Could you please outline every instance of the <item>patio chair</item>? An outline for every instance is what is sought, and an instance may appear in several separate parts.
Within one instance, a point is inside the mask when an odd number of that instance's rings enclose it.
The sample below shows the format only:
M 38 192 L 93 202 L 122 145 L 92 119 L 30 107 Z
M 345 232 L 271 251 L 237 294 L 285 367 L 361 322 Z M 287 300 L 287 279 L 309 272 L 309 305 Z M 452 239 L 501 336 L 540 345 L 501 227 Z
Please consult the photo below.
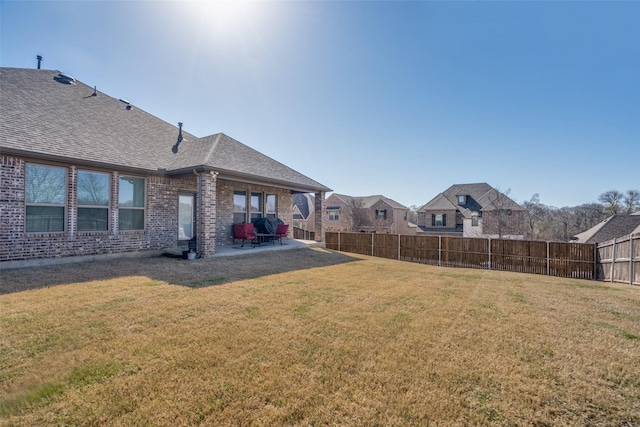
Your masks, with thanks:
M 274 235 L 274 236 L 276 240 L 277 238 L 281 245 L 282 245 L 282 237 L 286 238 L 287 236 L 288 228 L 289 224 L 279 224 Z
M 243 223 L 239 224 L 233 224 L 233 244 L 235 244 L 235 240 L 242 240 L 242 248 L 244 245 L 245 241 L 249 240 L 252 244 L 252 247 L 254 247 L 257 241 L 257 237 L 255 233 L 254 227 L 252 223 Z

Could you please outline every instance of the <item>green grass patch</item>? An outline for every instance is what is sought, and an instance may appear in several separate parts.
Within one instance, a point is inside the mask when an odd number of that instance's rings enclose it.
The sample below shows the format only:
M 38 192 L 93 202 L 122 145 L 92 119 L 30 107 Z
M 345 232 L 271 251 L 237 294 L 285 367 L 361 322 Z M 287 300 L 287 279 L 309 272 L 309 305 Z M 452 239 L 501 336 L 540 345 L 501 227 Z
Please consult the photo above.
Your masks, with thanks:
M 123 370 L 123 366 L 119 363 L 112 360 L 107 360 L 90 364 L 77 368 L 75 368 L 69 377 L 70 384 L 77 386 L 85 386 L 108 378 Z
M 45 404 L 55 397 L 63 393 L 65 389 L 63 384 L 56 382 L 42 384 L 28 391 L 23 394 L 13 398 L 5 399 L 0 400 L 0 416 L 4 417 L 24 412 L 26 409 L 40 406 Z
M 210 286 L 222 283 L 226 279 L 223 277 L 213 277 L 215 278 L 206 279 L 190 282 L 187 286 L 191 288 L 201 288 Z

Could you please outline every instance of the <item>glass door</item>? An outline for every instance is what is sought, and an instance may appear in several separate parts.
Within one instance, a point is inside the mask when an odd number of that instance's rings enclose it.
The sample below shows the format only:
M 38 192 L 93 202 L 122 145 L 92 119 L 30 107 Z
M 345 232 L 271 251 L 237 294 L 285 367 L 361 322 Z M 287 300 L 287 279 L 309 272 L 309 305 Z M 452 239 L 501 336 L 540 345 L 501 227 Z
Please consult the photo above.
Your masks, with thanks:
M 189 240 L 195 236 L 195 194 L 179 194 L 179 201 L 178 224 L 178 240 Z

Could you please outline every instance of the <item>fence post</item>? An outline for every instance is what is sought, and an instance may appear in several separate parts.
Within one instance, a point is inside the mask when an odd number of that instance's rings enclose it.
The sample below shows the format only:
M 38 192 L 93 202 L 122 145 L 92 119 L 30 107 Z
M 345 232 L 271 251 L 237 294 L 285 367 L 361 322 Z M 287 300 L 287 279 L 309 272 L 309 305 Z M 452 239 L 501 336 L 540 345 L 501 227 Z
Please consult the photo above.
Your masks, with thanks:
M 488 238 L 488 270 L 491 270 L 492 268 L 492 259 L 491 242 L 491 238 Z
M 340 231 L 338 231 L 338 251 L 341 251 L 341 246 Z
M 633 237 L 633 233 L 631 233 L 629 237 L 629 243 L 630 247 L 629 254 L 629 284 L 633 286 L 634 272 L 634 256 Z
M 550 243 L 548 240 L 546 243 L 546 275 L 549 276 L 550 274 Z
M 401 252 L 401 246 L 400 239 L 401 241 L 401 236 L 400 234 L 396 235 L 398 236 L 398 260 L 402 259 L 401 258 L 400 254 Z
M 441 261 L 442 245 L 442 236 L 438 236 L 439 240 L 439 244 L 438 253 L 439 257 L 438 258 L 438 266 L 440 266 L 442 265 Z
M 614 238 L 613 241 L 612 254 L 611 273 L 610 282 L 612 282 L 614 281 L 615 261 L 615 256 L 616 242 L 616 238 Z
M 594 258 L 593 275 L 593 279 L 596 280 L 598 279 L 597 274 L 598 276 L 598 263 L 599 249 L 599 245 L 598 243 L 594 243 Z
M 374 256 L 374 234 L 376 233 L 371 233 L 371 256 Z

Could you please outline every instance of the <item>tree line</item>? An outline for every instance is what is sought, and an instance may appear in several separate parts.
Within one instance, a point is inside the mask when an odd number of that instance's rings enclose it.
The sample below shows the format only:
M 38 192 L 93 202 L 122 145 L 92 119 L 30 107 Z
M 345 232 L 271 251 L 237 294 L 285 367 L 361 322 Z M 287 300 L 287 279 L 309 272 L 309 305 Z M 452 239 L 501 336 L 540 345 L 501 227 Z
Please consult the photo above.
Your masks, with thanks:
M 526 223 L 525 238 L 531 240 L 564 241 L 569 241 L 571 237 L 589 229 L 605 219 L 615 214 L 629 214 L 640 211 L 640 190 L 628 190 L 624 193 L 617 190 L 611 190 L 598 195 L 598 203 L 588 203 L 572 207 L 566 206 L 560 208 L 546 205 L 540 202 L 539 194 L 534 194 L 530 200 L 522 203 L 525 213 Z

